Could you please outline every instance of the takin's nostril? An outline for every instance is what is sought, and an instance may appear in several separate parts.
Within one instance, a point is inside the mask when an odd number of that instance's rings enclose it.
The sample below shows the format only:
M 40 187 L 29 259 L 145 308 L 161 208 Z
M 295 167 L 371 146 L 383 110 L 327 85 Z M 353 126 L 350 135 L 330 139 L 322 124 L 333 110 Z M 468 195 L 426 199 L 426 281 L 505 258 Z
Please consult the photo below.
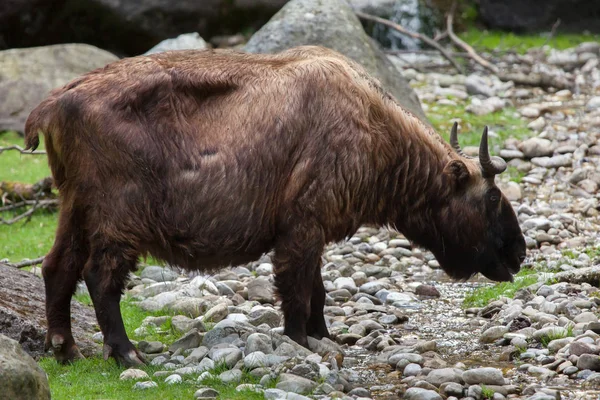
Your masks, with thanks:
M 525 254 L 520 254 L 518 258 L 521 263 L 525 260 L 526 256 Z

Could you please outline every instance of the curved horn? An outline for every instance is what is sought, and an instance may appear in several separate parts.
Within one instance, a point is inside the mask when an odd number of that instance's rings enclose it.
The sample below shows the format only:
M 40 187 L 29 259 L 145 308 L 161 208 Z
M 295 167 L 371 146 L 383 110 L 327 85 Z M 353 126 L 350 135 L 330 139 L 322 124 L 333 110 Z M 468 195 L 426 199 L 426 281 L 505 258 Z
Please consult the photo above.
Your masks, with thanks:
M 458 126 L 457 122 L 454 122 L 451 132 L 450 137 L 450 141 L 451 147 L 455 150 L 458 155 L 465 157 L 468 157 L 463 152 L 458 142 L 458 134 L 457 129 L 458 131 Z
M 490 157 L 488 146 L 488 128 L 489 127 L 485 126 L 480 144 L 479 153 L 479 159 L 484 177 L 493 177 L 493 176 L 501 173 L 506 170 L 507 166 L 506 162 L 501 158 L 496 156 Z

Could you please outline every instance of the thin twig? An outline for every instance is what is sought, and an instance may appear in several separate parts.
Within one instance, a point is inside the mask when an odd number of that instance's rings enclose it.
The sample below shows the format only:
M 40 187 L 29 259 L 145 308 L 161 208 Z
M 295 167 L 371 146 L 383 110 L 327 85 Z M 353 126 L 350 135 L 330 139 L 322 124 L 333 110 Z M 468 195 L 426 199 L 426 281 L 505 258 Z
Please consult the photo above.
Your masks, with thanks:
M 22 154 L 35 154 L 37 155 L 46 154 L 46 151 L 39 150 L 33 151 L 26 150 L 21 147 L 22 146 L 14 145 L 10 145 L 12 146 L 4 147 L 0 147 L 0 154 L 5 151 L 14 150 L 18 151 Z
M 10 267 L 19 268 L 24 268 L 30 266 L 42 264 L 43 261 L 45 257 L 41 257 L 29 260 L 25 260 L 17 263 L 4 263 L 4 265 L 6 265 Z M 0 263 L 2 263 L 1 260 Z
M 400 25 L 388 20 L 362 12 L 356 11 L 355 13 L 358 17 L 363 19 L 373 21 L 382 24 L 395 30 L 403 34 L 419 40 L 436 49 L 449 61 L 458 72 L 462 74 L 463 72 L 461 67 L 453 57 L 441 46 L 436 42 L 430 38 L 424 35 L 414 32 L 408 30 Z
M 557 29 L 561 22 L 561 21 L 559 17 L 553 25 L 549 34 L 547 38 L 541 47 L 543 47 L 548 44 L 550 40 L 554 37 L 555 34 Z
M 462 40 L 454 33 L 453 28 L 453 16 L 456 3 L 454 3 L 450 11 L 447 16 L 447 31 L 450 38 L 455 44 L 465 50 L 473 60 L 485 68 L 491 71 L 495 74 L 499 72 L 498 68 L 491 64 L 480 56 L 477 53 L 472 47 Z

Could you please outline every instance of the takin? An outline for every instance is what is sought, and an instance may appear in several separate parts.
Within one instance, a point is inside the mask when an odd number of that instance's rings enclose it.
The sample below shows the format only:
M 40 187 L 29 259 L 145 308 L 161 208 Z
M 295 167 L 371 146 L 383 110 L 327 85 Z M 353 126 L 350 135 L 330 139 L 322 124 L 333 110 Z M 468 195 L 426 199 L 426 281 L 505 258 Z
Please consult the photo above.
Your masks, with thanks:
M 320 268 L 324 245 L 350 237 L 362 225 L 394 228 L 415 244 L 431 251 L 447 274 L 461 281 L 479 273 L 495 281 L 511 281 L 526 256 L 525 241 L 512 206 L 493 181 L 507 167 L 503 159 L 489 154 L 487 128 L 483 131 L 478 157 L 466 157 L 458 145 L 456 123 L 448 145 L 434 130 L 398 104 L 362 67 L 336 52 L 318 46 L 302 46 L 275 54 L 250 54 L 229 50 L 183 50 L 123 59 L 86 74 L 55 90 L 31 112 L 26 124 L 25 141 L 28 150 L 37 148 L 42 133 L 61 204 L 55 243 L 43 262 L 47 323 L 46 350 L 52 349 L 59 363 L 81 357 L 71 332 L 70 301 L 80 279 L 87 284 L 104 338 L 103 354 L 127 366 L 144 363 L 144 358 L 127 337 L 119 306 L 124 287 L 140 256 L 150 255 L 187 270 L 210 271 L 254 261 L 272 250 L 276 288 L 284 318 L 284 334 L 305 347 L 309 337 L 330 337 L 323 313 L 325 294 Z

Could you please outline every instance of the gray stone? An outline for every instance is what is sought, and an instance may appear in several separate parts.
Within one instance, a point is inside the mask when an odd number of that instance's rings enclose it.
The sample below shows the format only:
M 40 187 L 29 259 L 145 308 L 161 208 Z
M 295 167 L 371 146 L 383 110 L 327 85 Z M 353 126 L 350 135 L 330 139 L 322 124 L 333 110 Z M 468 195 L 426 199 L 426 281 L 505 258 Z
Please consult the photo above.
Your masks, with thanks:
M 119 377 L 120 380 L 132 380 L 145 379 L 149 379 L 149 375 L 144 371 L 139 369 L 131 368 L 129 368 L 122 372 Z
M 450 382 L 440 385 L 440 393 L 444 394 L 447 396 L 455 396 L 459 398 L 464 396 L 463 395 L 464 389 L 462 385 L 458 383 L 453 382 Z
M 182 377 L 178 374 L 172 374 L 165 378 L 165 383 L 167 383 L 169 385 L 178 384 L 183 382 L 183 381 Z
M 519 144 L 519 150 L 523 153 L 525 157 L 530 159 L 536 157 L 551 156 L 554 150 L 554 146 L 551 140 L 535 137 L 525 140 Z
M 229 313 L 227 305 L 225 303 L 221 303 L 211 308 L 205 313 L 203 322 L 211 321 L 210 322 L 216 323 L 226 318 Z
M 306 394 L 311 392 L 317 387 L 317 383 L 308 379 L 296 375 L 284 373 L 279 376 L 279 381 L 276 386 L 277 389 L 283 390 L 287 392 L 291 392 L 301 394 Z
M 195 49 L 200 50 L 208 48 L 208 44 L 204 40 L 196 31 L 192 33 L 187 33 L 179 35 L 175 38 L 163 40 L 144 54 L 147 55 L 166 51 L 179 50 Z
M 259 351 L 254 352 L 250 353 L 244 358 L 244 365 L 247 369 L 251 370 L 257 368 L 264 367 L 268 367 L 268 361 L 267 357 L 263 352 Z
M 151 279 L 157 282 L 165 282 L 174 281 L 179 275 L 178 273 L 169 268 L 162 267 L 158 266 L 146 266 L 142 271 L 140 276 L 143 280 L 144 278 Z
M 194 394 L 194 398 L 197 399 L 206 399 L 215 398 L 219 396 L 219 392 L 214 389 L 206 387 L 207 388 L 201 388 L 197 390 Z
M 410 87 L 399 71 L 365 32 L 359 20 L 346 2 L 341 0 L 330 0 L 326 2 L 319 0 L 291 0 L 265 25 L 253 35 L 245 47 L 246 51 L 253 53 L 273 53 L 301 45 L 320 45 L 335 50 L 359 63 L 374 77 L 380 80 L 383 86 L 406 108 L 411 111 L 419 118 L 426 122 L 426 118 L 415 93 Z
M 204 336 L 202 343 L 205 347 L 211 348 L 217 344 L 222 343 L 231 343 L 231 339 L 237 337 L 238 339 L 240 335 L 249 332 L 253 332 L 255 328 L 251 325 L 229 320 L 223 320 L 218 323 L 208 332 Z
M 508 332 L 508 327 L 501 325 L 499 326 L 495 326 L 491 327 L 484 331 L 480 339 L 480 343 L 492 343 L 501 338 Z
M 232 370 L 226 371 L 222 373 L 219 375 L 219 379 L 224 383 L 228 384 L 233 383 L 237 383 L 241 382 L 242 376 L 242 371 L 238 369 L 234 369 Z
M 196 348 L 185 358 L 184 363 L 184 364 L 188 364 L 197 363 L 203 359 L 208 354 L 209 350 L 208 348 L 204 346 L 199 346 L 201 347 Z
M 24 131 L 24 124 L 31 111 L 48 95 L 51 90 L 62 86 L 78 76 L 118 60 L 118 57 L 108 52 L 87 44 L 60 44 L 49 46 L 11 49 L 0 51 L 0 131 L 9 130 Z
M 584 354 L 596 354 L 596 355 L 600 353 L 598 346 L 593 345 L 579 341 L 574 341 L 569 346 L 569 353 L 573 355 L 580 356 Z
M 254 333 L 248 336 L 245 350 L 245 354 L 249 354 L 254 352 L 259 351 L 265 354 L 273 353 L 273 348 L 271 338 L 265 334 L 259 333 Z
M 463 383 L 462 371 L 454 368 L 442 368 L 440 369 L 436 369 L 430 372 L 425 379 L 429 383 L 437 387 L 439 387 L 442 383 L 451 382 L 459 383 Z
M 152 381 L 145 381 L 143 382 L 137 382 L 133 387 L 134 390 L 146 390 L 158 387 L 158 385 L 156 382 Z
M 217 364 L 222 363 L 226 364 L 228 368 L 233 368 L 237 362 L 243 359 L 243 354 L 241 350 L 235 347 L 217 348 L 219 346 L 214 346 L 209 352 L 209 357 Z
M 577 361 L 577 366 L 580 370 L 584 370 L 588 369 L 594 371 L 600 371 L 600 356 L 591 354 L 582 354 Z
M 160 342 L 156 341 L 149 342 L 141 341 L 138 344 L 138 346 L 139 350 L 147 354 L 156 354 L 161 353 L 164 349 L 164 344 Z
M 497 385 L 503 385 L 505 384 L 503 375 L 501 370 L 495 368 L 487 367 L 482 368 L 478 368 L 465 371 L 462 375 L 462 377 L 467 384 L 474 384 Z
M 170 345 L 169 351 L 174 352 L 179 349 L 184 350 L 198 347 L 202 341 L 202 338 L 197 330 L 194 329 L 186 334 L 182 337 Z
M 264 278 L 256 278 L 248 283 L 248 299 L 251 301 L 257 301 L 261 303 L 274 303 L 274 298 L 272 288 L 272 284 L 268 280 Z
M 410 363 L 404 368 L 403 375 L 406 376 L 416 376 L 421 372 L 422 368 L 419 364 L 411 363 Z
M 531 163 L 538 166 L 546 168 L 551 168 L 568 167 L 572 166 L 573 160 L 572 154 L 561 154 L 563 155 L 558 155 L 550 157 L 535 157 L 531 159 Z
M 410 388 L 404 393 L 403 398 L 405 400 L 443 400 L 442 396 L 433 390 L 431 390 L 415 387 Z
M 37 364 L 33 358 L 24 351 L 18 342 L 0 334 L 0 392 L 3 398 L 10 399 L 35 399 L 46 400 L 51 398 L 49 385 L 47 376 L 43 369 Z

